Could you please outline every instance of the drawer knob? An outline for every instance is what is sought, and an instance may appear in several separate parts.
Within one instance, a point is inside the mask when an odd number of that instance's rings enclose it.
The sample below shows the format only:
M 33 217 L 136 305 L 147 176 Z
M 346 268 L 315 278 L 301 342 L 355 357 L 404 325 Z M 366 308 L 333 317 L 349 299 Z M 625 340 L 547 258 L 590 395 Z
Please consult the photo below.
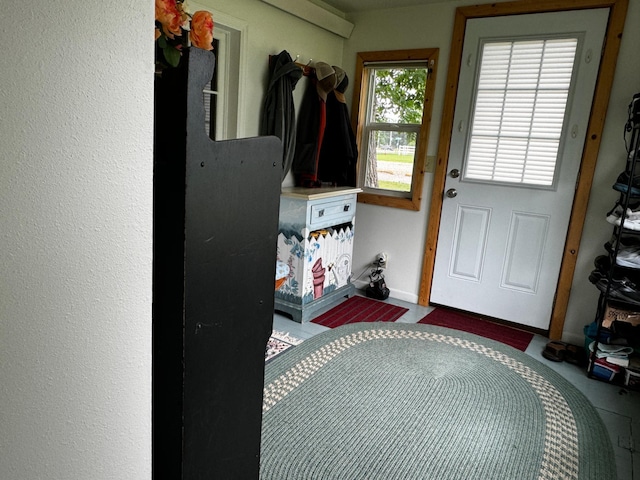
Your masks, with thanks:
M 343 210 L 344 212 L 348 212 L 350 208 L 350 205 L 344 205 Z
M 320 217 L 324 216 L 324 214 L 325 210 L 323 209 L 322 209 L 318 211 L 318 216 Z

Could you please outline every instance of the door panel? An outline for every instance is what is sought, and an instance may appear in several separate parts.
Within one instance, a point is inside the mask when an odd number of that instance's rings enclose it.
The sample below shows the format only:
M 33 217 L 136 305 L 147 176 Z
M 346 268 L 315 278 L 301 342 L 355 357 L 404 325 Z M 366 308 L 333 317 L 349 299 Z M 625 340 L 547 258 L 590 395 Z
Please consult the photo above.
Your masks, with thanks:
M 458 211 L 452 254 L 452 268 L 450 272 L 450 276 L 468 280 L 480 281 L 483 261 L 486 249 L 488 227 L 491 213 L 491 209 L 460 205 Z
M 441 219 L 430 302 L 507 320 L 542 329 L 548 328 L 556 287 L 597 74 L 600 55 L 608 17 L 608 8 L 574 12 L 560 12 L 468 20 L 465 37 L 448 168 L 453 173 L 446 178 L 445 191 L 455 189 L 457 196 L 443 198 Z M 567 34 L 578 41 L 574 71 L 559 146 L 558 169 L 552 186 L 537 186 L 477 181 L 458 174 L 454 170 L 464 172 L 474 105 L 482 45 L 493 41 L 566 38 Z M 518 139 L 515 148 L 506 150 L 517 160 L 521 143 Z
M 534 215 L 522 212 L 514 212 L 512 218 L 505 257 L 505 263 L 503 270 L 502 287 L 535 294 L 538 288 L 538 283 L 541 273 L 543 257 L 547 241 L 547 236 L 549 221 L 549 216 L 543 215 Z

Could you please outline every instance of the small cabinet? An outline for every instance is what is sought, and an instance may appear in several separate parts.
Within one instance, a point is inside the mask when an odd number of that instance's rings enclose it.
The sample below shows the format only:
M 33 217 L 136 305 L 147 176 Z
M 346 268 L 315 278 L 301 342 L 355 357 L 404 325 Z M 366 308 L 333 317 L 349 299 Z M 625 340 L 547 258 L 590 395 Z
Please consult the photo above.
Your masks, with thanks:
M 349 187 L 306 188 L 292 187 L 281 190 L 278 244 L 278 261 L 288 264 L 290 274 L 275 294 L 275 309 L 290 316 L 296 321 L 301 323 L 309 321 L 323 309 L 339 302 L 342 297 L 353 295 L 355 288 L 351 281 L 351 274 L 357 194 L 361 189 Z

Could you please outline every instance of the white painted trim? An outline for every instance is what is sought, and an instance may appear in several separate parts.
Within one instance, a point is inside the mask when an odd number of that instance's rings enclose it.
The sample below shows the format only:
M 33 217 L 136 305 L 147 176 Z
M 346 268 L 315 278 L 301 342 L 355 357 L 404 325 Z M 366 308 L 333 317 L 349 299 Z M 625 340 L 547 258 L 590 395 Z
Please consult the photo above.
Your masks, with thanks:
M 262 0 L 263 2 L 271 5 L 304 20 L 340 36 L 349 39 L 355 25 L 336 14 L 306 0 Z
M 247 137 L 247 123 L 245 122 L 246 102 L 246 97 L 245 92 L 247 91 L 246 84 L 247 80 L 246 76 L 246 72 L 248 72 L 248 59 L 249 31 L 248 24 L 245 24 L 242 28 L 238 29 L 240 33 L 240 43 L 239 47 L 240 51 L 239 60 L 239 78 L 238 95 L 237 130 L 237 138 L 243 138 Z
M 228 65 L 230 54 L 230 32 L 223 29 L 218 29 L 214 31 L 214 36 L 218 41 L 218 50 L 217 54 L 221 57 L 218 60 L 217 104 L 218 106 L 216 113 L 216 127 L 215 138 L 219 140 L 224 140 L 229 138 L 229 126 L 226 120 L 229 115 L 230 104 L 229 91 L 230 82 Z

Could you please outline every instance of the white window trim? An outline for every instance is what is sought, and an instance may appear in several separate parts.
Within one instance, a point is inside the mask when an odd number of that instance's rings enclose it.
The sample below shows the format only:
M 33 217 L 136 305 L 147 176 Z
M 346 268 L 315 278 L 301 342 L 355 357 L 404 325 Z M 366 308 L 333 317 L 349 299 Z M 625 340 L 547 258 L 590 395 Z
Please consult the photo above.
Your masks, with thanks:
M 378 190 L 370 192 L 364 191 L 358 195 L 358 202 L 388 207 L 419 211 L 423 202 L 423 190 L 425 179 L 425 169 L 429 144 L 429 136 L 435 92 L 439 51 L 439 48 L 423 48 L 419 49 L 411 49 L 359 52 L 356 56 L 356 72 L 353 90 L 352 107 L 353 123 L 359 150 L 361 149 L 364 119 L 366 113 L 365 96 L 369 87 L 365 67 L 371 63 L 379 64 L 384 63 L 404 63 L 408 61 L 424 60 L 428 62 L 429 70 L 429 75 L 426 87 L 426 95 L 423 110 L 423 117 L 417 145 L 417 160 L 414 164 L 411 193 L 411 197 L 400 197 L 387 194 L 388 190 Z M 358 173 L 361 169 L 364 160 L 363 153 L 359 151 L 358 158 Z
M 411 66 L 422 67 L 428 71 L 430 67 L 427 60 L 414 61 L 408 60 L 406 61 L 388 62 L 384 61 L 378 62 L 366 62 L 364 67 L 368 77 L 367 101 L 365 118 L 362 129 L 362 141 L 360 147 L 362 151 L 361 158 L 368 159 L 370 139 L 372 132 L 379 131 L 384 131 L 414 133 L 416 136 L 416 148 L 419 143 L 421 124 L 379 123 L 375 121 L 375 114 L 373 110 L 375 87 L 375 83 L 373 80 L 376 70 L 390 69 L 395 68 L 407 68 Z M 413 194 L 413 181 L 411 182 L 409 191 L 394 190 L 365 186 L 367 170 L 365 161 L 364 168 L 359 168 L 358 177 L 358 185 L 361 185 L 365 192 L 375 194 L 401 198 L 411 198 Z M 417 147 L 413 157 L 412 171 L 415 172 L 415 163 L 419 161 Z

